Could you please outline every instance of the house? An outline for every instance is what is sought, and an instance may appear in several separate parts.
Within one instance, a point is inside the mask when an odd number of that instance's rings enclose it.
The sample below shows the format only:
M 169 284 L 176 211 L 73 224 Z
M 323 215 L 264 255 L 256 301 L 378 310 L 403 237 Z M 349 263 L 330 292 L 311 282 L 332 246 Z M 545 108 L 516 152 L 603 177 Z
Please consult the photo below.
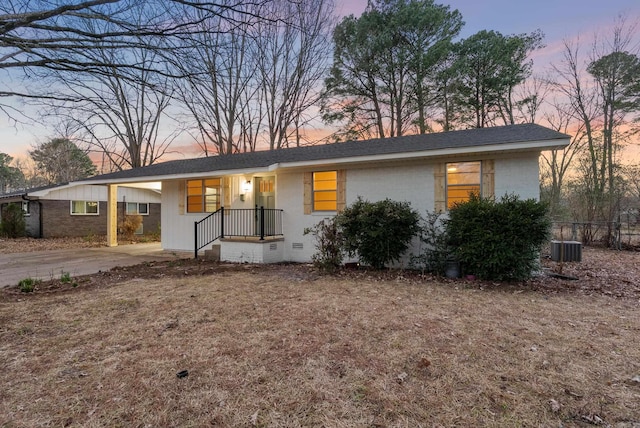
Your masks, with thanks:
M 82 182 L 109 186 L 109 212 L 116 211 L 115 191 L 120 187 L 159 181 L 162 189 L 161 239 L 164 250 L 195 251 L 215 245 L 222 260 L 241 262 L 308 262 L 315 251 L 313 237 L 304 234 L 304 229 L 334 215 L 359 197 L 372 201 L 388 198 L 398 201 L 407 201 L 421 213 L 434 210 L 445 211 L 453 202 L 464 200 L 472 190 L 486 197 L 516 194 L 523 198 L 539 198 L 539 159 L 540 151 L 561 148 L 569 144 L 569 136 L 534 124 L 498 127 L 358 141 L 165 162 L 146 167 L 93 177 Z M 109 245 L 117 245 L 114 220 L 109 225 Z
M 0 195 L 0 210 L 10 203 L 21 203 L 25 215 L 27 236 L 42 238 L 65 237 L 81 237 L 94 235 L 103 236 L 107 233 L 107 186 L 78 183 L 72 183 L 37 188 Z M 137 234 L 152 234 L 160 232 L 160 206 L 161 198 L 159 190 L 148 186 L 144 188 L 134 188 L 122 186 L 118 188 L 116 209 L 118 220 L 121 221 L 125 215 L 137 214 L 141 215 L 143 222 Z

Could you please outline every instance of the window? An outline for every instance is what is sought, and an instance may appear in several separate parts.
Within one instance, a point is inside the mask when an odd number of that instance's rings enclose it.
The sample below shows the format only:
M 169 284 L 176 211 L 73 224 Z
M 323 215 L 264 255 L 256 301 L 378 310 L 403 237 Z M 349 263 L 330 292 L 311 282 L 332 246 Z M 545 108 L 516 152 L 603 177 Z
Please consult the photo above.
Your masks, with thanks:
M 215 212 L 220 208 L 221 192 L 221 179 L 217 178 L 215 179 L 191 180 L 187 180 L 187 213 Z
M 99 205 L 97 201 L 71 201 L 71 215 L 99 215 Z
M 337 171 L 325 171 L 323 172 L 313 172 L 313 188 L 313 211 L 337 211 Z
M 149 208 L 148 203 L 127 202 L 126 205 L 126 214 L 129 215 L 148 215 L 149 213 Z
M 471 192 L 481 195 L 481 161 L 474 162 L 458 162 L 446 164 L 446 194 L 447 208 L 451 208 L 455 203 L 467 201 Z
M 22 204 L 22 210 L 24 214 L 24 216 L 30 216 L 30 205 L 29 201 L 23 201 Z

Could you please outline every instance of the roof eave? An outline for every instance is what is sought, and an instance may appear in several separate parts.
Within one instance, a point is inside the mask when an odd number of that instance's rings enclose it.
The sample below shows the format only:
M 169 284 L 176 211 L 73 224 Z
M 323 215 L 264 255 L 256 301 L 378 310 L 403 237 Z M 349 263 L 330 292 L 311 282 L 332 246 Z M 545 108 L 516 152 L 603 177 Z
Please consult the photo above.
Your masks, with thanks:
M 528 142 L 503 143 L 469 147 L 471 146 L 406 152 L 372 155 L 356 156 L 328 159 L 290 162 L 282 162 L 278 164 L 278 169 L 285 169 L 307 167 L 318 165 L 361 163 L 366 163 L 386 161 L 392 161 L 412 159 L 437 158 L 449 156 L 472 155 L 488 153 L 508 152 L 539 151 L 553 150 L 566 147 L 571 141 L 564 139 L 532 141 Z
M 246 175 L 269 172 L 286 169 L 327 165 L 393 161 L 411 159 L 439 158 L 449 156 L 471 155 L 487 153 L 535 151 L 540 151 L 559 149 L 565 147 L 569 144 L 569 137 L 547 140 L 538 140 L 523 142 L 501 143 L 473 146 L 453 147 L 438 149 L 355 156 L 351 156 L 287 162 L 277 162 L 267 166 L 206 171 L 187 173 L 159 175 L 113 179 L 92 180 L 70 183 L 70 185 L 85 184 L 103 185 L 114 184 L 119 184 L 123 185 L 136 183 L 156 181 L 168 181 L 184 179 L 194 179 L 206 176 Z

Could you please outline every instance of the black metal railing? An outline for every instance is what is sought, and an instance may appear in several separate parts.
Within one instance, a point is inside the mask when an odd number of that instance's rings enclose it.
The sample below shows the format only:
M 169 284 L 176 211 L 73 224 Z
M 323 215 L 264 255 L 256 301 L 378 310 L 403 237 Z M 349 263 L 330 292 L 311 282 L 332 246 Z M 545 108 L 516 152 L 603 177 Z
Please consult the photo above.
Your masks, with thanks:
M 195 222 L 195 248 L 194 255 L 197 259 L 199 250 L 219 239 L 227 237 L 257 237 L 263 241 L 265 237 L 278 236 L 282 236 L 282 209 L 266 209 L 263 207 L 257 207 L 253 209 L 226 209 L 223 207 L 215 212 L 210 214 L 201 220 Z

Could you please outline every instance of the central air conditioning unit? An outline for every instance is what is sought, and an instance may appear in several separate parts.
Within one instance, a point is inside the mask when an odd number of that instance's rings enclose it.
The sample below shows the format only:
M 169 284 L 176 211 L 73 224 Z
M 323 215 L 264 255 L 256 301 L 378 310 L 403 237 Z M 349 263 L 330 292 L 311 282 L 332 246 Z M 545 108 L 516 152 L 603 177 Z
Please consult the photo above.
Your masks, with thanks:
M 581 242 L 577 241 L 559 241 L 551 240 L 551 260 L 558 262 L 581 262 L 582 258 L 582 246 Z

